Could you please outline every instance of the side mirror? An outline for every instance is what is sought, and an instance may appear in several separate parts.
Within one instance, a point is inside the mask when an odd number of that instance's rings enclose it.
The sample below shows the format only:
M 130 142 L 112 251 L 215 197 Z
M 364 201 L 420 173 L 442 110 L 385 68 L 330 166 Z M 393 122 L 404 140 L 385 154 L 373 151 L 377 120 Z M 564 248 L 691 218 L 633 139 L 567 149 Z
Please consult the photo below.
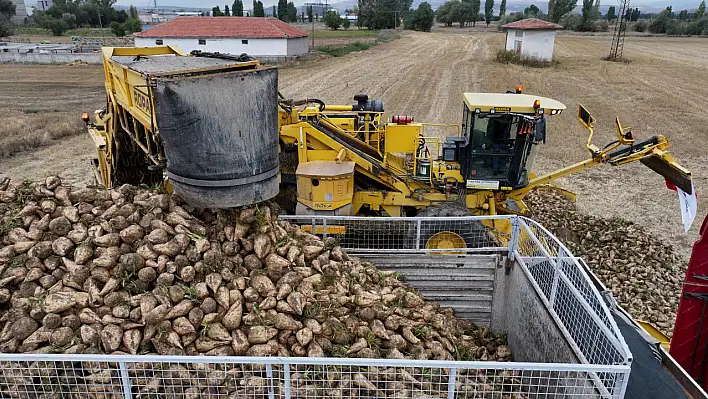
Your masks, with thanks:
M 579 104 L 578 113 L 578 119 L 583 126 L 584 126 L 588 129 L 592 129 L 595 121 L 595 119 L 584 106 L 580 105 Z
M 616 116 L 615 124 L 618 140 L 624 145 L 630 145 L 634 143 L 635 139 L 630 127 L 623 128 L 618 118 Z
M 593 126 L 595 119 L 589 112 L 585 107 L 579 104 L 577 117 L 581 124 L 589 131 L 589 135 L 586 144 L 586 148 L 591 154 L 594 158 L 601 150 L 596 146 L 592 144 L 593 130 Z

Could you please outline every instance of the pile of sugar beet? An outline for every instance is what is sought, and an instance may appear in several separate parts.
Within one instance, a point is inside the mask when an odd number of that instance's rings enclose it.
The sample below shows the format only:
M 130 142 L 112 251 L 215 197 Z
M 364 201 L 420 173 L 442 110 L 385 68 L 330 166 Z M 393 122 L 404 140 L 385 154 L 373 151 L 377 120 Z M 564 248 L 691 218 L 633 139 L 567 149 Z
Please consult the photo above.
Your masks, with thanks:
M 277 218 L 269 204 L 225 210 L 194 209 L 175 196 L 143 187 L 125 185 L 113 190 L 71 187 L 52 175 L 43 182 L 0 183 L 0 353 L 48 353 L 348 357 L 510 361 L 512 356 L 503 336 L 494 335 L 485 327 L 470 326 L 456 320 L 452 310 L 424 300 L 416 290 L 399 280 L 399 276 L 347 255 L 333 238 L 321 239 Z

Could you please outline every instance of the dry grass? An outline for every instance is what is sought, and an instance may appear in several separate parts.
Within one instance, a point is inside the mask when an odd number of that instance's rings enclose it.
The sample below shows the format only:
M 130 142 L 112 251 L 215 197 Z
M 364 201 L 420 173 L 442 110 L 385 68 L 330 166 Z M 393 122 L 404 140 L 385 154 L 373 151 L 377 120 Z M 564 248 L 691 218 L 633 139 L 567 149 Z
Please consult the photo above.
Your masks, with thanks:
M 82 112 L 91 112 L 102 105 L 103 99 L 102 68 L 97 66 L 33 65 L 0 65 L 0 122 L 0 158 L 5 158 L 23 151 L 31 150 L 54 142 L 65 137 L 81 134 L 85 132 L 80 116 Z

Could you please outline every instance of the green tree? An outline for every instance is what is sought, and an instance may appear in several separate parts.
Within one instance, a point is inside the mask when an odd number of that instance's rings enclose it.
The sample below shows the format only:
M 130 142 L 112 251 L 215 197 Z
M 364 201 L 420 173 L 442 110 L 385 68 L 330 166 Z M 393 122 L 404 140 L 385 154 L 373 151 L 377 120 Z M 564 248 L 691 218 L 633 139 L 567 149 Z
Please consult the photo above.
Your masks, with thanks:
M 657 33 L 661 34 L 666 33 L 669 19 L 671 19 L 668 10 L 665 10 L 660 13 L 656 19 L 652 20 L 648 27 L 649 32 L 653 33 Z
M 242 2 L 239 6 L 240 0 L 235 0 L 232 5 L 231 10 L 231 15 L 234 16 L 243 16 Z
M 278 0 L 277 9 L 277 18 L 283 21 L 287 21 L 288 17 L 287 0 Z
M 351 27 L 351 23 L 349 19 L 347 18 L 343 18 L 342 21 L 342 28 L 346 30 L 347 30 Z
M 540 10 L 538 7 L 533 4 L 532 4 L 524 9 L 524 14 L 526 18 L 533 18 L 537 17 Z
M 600 0 L 595 0 L 594 3 L 592 14 L 592 19 L 595 20 L 599 18 L 600 18 L 601 14 L 600 9 Z
M 418 31 L 422 31 L 429 32 L 433 25 L 435 18 L 435 14 L 432 9 L 428 2 L 422 2 L 412 13 L 410 17 L 411 28 Z
M 126 35 L 126 33 L 124 25 L 116 21 L 112 21 L 110 25 L 111 31 L 118 37 L 122 37 Z
M 586 21 L 590 21 L 593 19 L 594 1 L 595 0 L 583 0 L 582 13 L 582 17 L 584 22 Z
M 61 19 L 66 23 L 70 30 L 71 29 L 75 28 L 77 26 L 76 23 L 77 19 L 75 15 L 73 14 L 67 13 L 63 13 Z
M 326 11 L 323 20 L 326 26 L 333 30 L 337 30 L 342 24 L 342 20 L 338 12 L 336 11 Z
M 470 5 L 471 3 L 471 11 L 472 15 L 471 16 L 471 20 L 474 28 L 479 17 L 480 12 L 481 4 L 480 0 L 471 0 Z
M 608 21 L 611 21 L 617 18 L 615 14 L 616 14 L 616 10 L 614 6 L 610 6 L 607 13 L 606 17 Z
M 54 36 L 61 36 L 65 31 L 69 29 L 68 25 L 63 20 L 52 18 L 54 17 L 49 17 L 44 19 L 41 26 L 45 29 L 50 30 Z
M 596 18 L 594 4 L 595 0 L 583 0 L 582 12 L 581 21 L 576 29 L 580 31 L 595 31 L 595 26 L 594 22 Z
M 693 16 L 693 20 L 698 20 L 702 18 L 705 14 L 706 4 L 705 0 L 702 0 Z
M 16 5 L 10 0 L 0 0 L 0 37 L 4 37 L 12 35 L 14 32 L 14 28 L 12 23 L 12 19 L 16 14 Z
M 452 26 L 453 23 L 457 21 L 453 8 L 460 3 L 458 0 L 450 0 L 446 2 L 435 11 L 435 16 L 438 22 L 443 24 L 447 26 Z
M 277 15 L 277 10 L 276 5 L 273 5 L 272 8 L 272 15 L 270 16 L 275 17 L 277 17 L 278 13 Z
M 502 0 L 500 4 L 500 9 L 499 16 L 500 18 L 505 15 L 506 11 L 506 0 Z
M 226 16 L 230 16 L 230 10 L 228 5 L 225 5 L 224 14 L 222 15 Z
M 224 16 L 224 13 L 220 10 L 219 6 L 216 6 L 212 8 L 212 16 L 216 17 L 220 16 Z
M 679 12 L 678 17 L 677 15 L 678 20 L 683 21 L 688 19 L 688 10 L 683 10 Z
M 297 22 L 297 9 L 294 3 L 292 1 L 287 3 L 287 15 L 289 22 L 294 23 L 292 22 Z
M 485 20 L 487 27 L 488 27 L 493 18 L 493 14 L 494 0 L 485 0 Z
M 412 0 L 358 0 L 357 6 L 359 10 L 358 15 L 358 23 L 370 29 L 389 29 L 397 27 L 400 23 L 401 18 L 411 10 Z
M 139 32 L 142 30 L 142 24 L 139 19 L 134 19 L 132 18 L 130 19 L 124 23 L 125 30 L 130 33 Z
M 129 15 L 131 19 L 139 19 L 139 17 L 137 8 L 132 5 L 129 8 Z
M 577 0 L 549 0 L 549 9 L 548 18 L 551 22 L 558 23 L 563 16 L 569 13 L 574 10 L 577 4 Z
M 312 23 L 313 21 L 313 10 L 312 6 L 308 6 L 307 11 L 307 16 L 308 22 Z

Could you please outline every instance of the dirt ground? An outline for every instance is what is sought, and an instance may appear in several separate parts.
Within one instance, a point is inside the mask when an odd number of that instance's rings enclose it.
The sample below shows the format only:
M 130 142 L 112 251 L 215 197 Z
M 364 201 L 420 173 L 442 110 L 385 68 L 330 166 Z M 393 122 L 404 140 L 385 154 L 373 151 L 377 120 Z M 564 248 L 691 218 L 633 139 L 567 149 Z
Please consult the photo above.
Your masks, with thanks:
M 351 103 L 354 94 L 362 92 L 383 100 L 388 114 L 412 114 L 419 122 L 459 122 L 462 111 L 462 93 L 472 91 L 505 91 L 522 82 L 526 92 L 554 98 L 568 105 L 568 111 L 549 120 L 549 141 L 541 150 L 534 166 L 542 174 L 587 157 L 584 147 L 587 132 L 576 122 L 575 111 L 578 103 L 585 105 L 597 118 L 595 142 L 601 147 L 612 139 L 614 117 L 618 116 L 640 139 L 659 134 L 667 136 L 672 143 L 671 151 L 682 164 L 692 170 L 699 195 L 708 184 L 708 153 L 706 149 L 708 116 L 702 111 L 708 89 L 702 82 L 708 74 L 708 40 L 695 38 L 627 37 L 624 52 L 630 63 L 610 63 L 599 59 L 609 51 L 611 37 L 559 35 L 556 41 L 556 66 L 543 69 L 532 69 L 511 65 L 501 65 L 493 61 L 495 52 L 503 46 L 504 34 L 446 30 L 429 34 L 408 32 L 400 39 L 341 57 L 312 60 L 280 71 L 280 91 L 290 98 L 314 97 L 333 103 Z M 683 231 L 676 193 L 666 189 L 663 179 L 641 164 L 618 167 L 598 167 L 561 180 L 559 184 L 576 192 L 580 208 L 596 215 L 621 217 L 640 223 L 676 245 L 686 257 L 705 213 L 703 197 L 699 197 L 699 214 L 688 236 Z M 98 108 L 103 101 L 102 72 L 100 67 L 38 66 L 0 65 L 0 127 L 14 122 L 4 109 L 27 109 L 54 110 L 68 119 L 86 108 Z M 75 136 L 33 152 L 22 153 L 0 161 L 0 176 L 39 177 L 52 172 L 77 180 L 88 176 L 87 163 L 94 151 L 87 137 Z
M 105 98 L 103 82 L 103 71 L 101 67 L 82 65 L 14 65 L 0 64 L 0 158 L 5 158 L 16 153 L 53 143 L 60 139 L 64 140 L 68 137 L 79 135 L 83 132 L 82 112 L 91 112 L 101 106 L 101 100 Z M 31 152 L 7 162 L 22 165 L 21 159 L 37 155 Z M 9 173 L 9 164 L 0 163 L 0 173 Z M 63 151 L 58 151 L 55 156 L 62 157 Z M 76 146 L 66 147 L 73 150 Z

